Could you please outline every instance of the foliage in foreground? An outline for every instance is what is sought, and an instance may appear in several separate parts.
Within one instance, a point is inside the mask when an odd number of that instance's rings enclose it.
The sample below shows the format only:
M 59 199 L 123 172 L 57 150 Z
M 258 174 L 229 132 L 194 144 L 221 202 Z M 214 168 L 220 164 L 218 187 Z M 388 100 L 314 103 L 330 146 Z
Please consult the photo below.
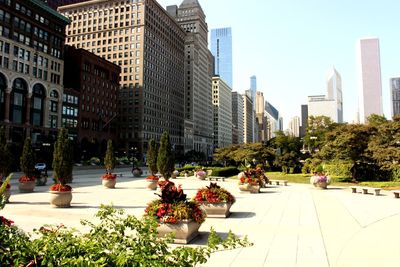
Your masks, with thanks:
M 206 262 L 211 253 L 219 250 L 250 246 L 247 238 L 241 239 L 230 232 L 224 241 L 211 229 L 207 247 L 178 247 L 173 249 L 167 244 L 172 241 L 172 236 L 161 239 L 157 237 L 157 222 L 150 218 L 137 219 L 134 215 L 124 215 L 124 211 L 110 206 L 102 206 L 96 215 L 100 220 L 98 225 L 85 220 L 80 223 L 91 228 L 88 233 L 82 234 L 74 230 L 68 229 L 63 226 L 46 226 L 34 231 L 37 238 L 30 241 L 29 236 L 21 231 L 17 227 L 0 224 L 0 238 L 2 242 L 0 246 L 0 266 L 24 266 L 28 264 L 32 266 L 193 266 L 197 264 Z

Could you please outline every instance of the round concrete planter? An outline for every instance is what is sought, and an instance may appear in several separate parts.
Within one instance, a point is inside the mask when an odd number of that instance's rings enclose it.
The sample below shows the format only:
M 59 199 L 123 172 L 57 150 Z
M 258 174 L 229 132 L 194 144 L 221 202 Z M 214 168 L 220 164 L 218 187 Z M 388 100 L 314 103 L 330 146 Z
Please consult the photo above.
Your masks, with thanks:
M 259 193 L 260 191 L 260 186 L 258 185 L 243 184 L 239 184 L 239 190 L 243 192 L 255 193 Z
M 146 180 L 147 184 L 147 188 L 150 190 L 156 190 L 157 188 L 157 186 L 158 180 Z
M 318 182 L 314 183 L 314 186 L 318 189 L 327 189 L 327 184 L 328 186 L 327 182 Z
M 116 179 L 102 179 L 102 185 L 107 188 L 111 188 L 111 189 L 115 188 L 116 183 Z
M 222 202 L 218 203 L 200 202 L 201 208 L 205 210 L 208 218 L 225 218 L 229 216 L 230 214 L 230 209 L 232 205 L 232 203 Z
M 27 182 L 19 182 L 18 188 L 19 186 L 19 191 L 22 193 L 29 193 L 34 191 L 35 186 L 36 182 L 34 181 L 31 181 Z
M 174 170 L 171 175 L 171 179 L 172 178 L 174 179 L 178 177 L 179 173 L 177 170 Z
M 174 233 L 174 243 L 181 244 L 187 244 L 192 240 L 199 234 L 198 231 L 200 224 L 192 220 L 188 221 L 187 219 L 176 224 L 162 223 L 161 222 L 157 228 L 158 234 L 159 237 L 163 237 L 168 234 L 173 233 Z
M 49 191 L 50 195 L 50 203 L 53 207 L 66 208 L 70 207 L 71 206 L 72 196 L 72 192 L 70 191 Z

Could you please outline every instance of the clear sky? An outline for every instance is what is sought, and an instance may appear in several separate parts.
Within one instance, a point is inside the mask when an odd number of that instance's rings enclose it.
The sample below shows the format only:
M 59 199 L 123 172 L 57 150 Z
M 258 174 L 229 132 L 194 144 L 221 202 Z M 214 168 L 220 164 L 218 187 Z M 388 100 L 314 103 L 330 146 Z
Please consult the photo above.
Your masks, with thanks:
M 311 95 L 326 94 L 326 74 L 334 66 L 342 77 L 344 120 L 349 122 L 353 120 L 358 104 L 358 91 L 356 61 L 356 43 L 358 39 L 368 37 L 379 37 L 380 43 L 383 105 L 385 116 L 391 119 L 389 78 L 400 76 L 400 45 L 399 22 L 400 0 L 394 0 L 288 0 L 248 0 L 244 1 L 212 0 L 198 0 L 206 15 L 209 29 L 225 27 L 232 27 L 233 43 L 233 90 L 242 92 L 250 87 L 250 76 L 257 75 L 257 90 L 264 92 L 264 98 L 277 108 L 284 119 L 284 127 L 286 128 L 291 117 L 301 115 L 300 104 L 307 104 L 307 96 Z M 181 4 L 182 0 L 158 0 L 162 6 Z

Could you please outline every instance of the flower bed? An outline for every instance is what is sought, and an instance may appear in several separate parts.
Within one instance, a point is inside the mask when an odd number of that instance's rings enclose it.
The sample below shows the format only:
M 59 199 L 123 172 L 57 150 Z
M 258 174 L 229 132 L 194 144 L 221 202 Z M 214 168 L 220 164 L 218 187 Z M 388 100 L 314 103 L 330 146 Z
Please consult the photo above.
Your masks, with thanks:
M 50 191 L 54 191 L 65 192 L 72 191 L 72 190 L 71 186 L 67 185 L 57 184 L 55 184 L 50 187 Z
M 36 178 L 34 177 L 29 177 L 25 175 L 23 177 L 22 175 L 19 179 L 20 184 L 21 183 L 32 182 L 36 180 Z
M 222 188 L 215 183 L 210 183 L 210 185 L 206 187 L 202 188 L 198 190 L 195 197 L 194 198 L 195 201 L 200 202 L 218 203 L 223 202 L 228 202 L 233 204 L 236 201 L 234 196 L 228 191 L 226 189 Z
M 101 178 L 104 180 L 114 180 L 118 177 L 117 176 L 116 174 L 109 173 L 104 174 Z

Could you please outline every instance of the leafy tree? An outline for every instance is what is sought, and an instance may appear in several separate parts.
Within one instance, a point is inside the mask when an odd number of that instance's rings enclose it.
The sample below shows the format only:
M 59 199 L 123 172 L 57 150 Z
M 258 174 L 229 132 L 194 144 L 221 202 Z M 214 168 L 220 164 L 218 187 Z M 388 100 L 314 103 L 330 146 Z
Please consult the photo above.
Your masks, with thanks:
M 379 166 L 381 170 L 388 171 L 393 171 L 399 168 L 400 160 L 400 116 L 399 119 L 395 119 L 394 121 L 384 121 L 378 124 L 376 134 L 372 136 L 371 140 L 368 145 L 368 151 L 371 155 L 373 159 Z
M 186 162 L 202 162 L 206 160 L 206 156 L 204 152 L 200 151 L 191 150 L 187 152 L 186 152 L 184 157 Z
M 156 174 L 158 170 L 157 165 L 157 144 L 155 140 L 153 139 L 152 138 L 149 142 L 149 144 L 147 152 L 147 165 L 149 168 L 152 174 L 152 175 Z
M 70 141 L 68 137 L 68 130 L 64 128 L 61 128 L 58 133 L 57 140 L 55 144 L 54 150 L 52 167 L 53 169 L 53 174 L 57 184 L 58 183 L 63 185 L 72 182 L 73 158 L 73 149 L 71 145 Z
M 115 158 L 113 144 L 112 140 L 108 140 L 107 144 L 107 148 L 104 160 L 105 168 L 106 166 L 106 171 L 107 173 L 111 173 L 111 172 L 115 167 Z
M 315 150 L 319 150 L 325 143 L 325 138 L 326 134 L 334 129 L 338 125 L 332 121 L 329 117 L 325 116 L 309 116 L 308 121 L 308 125 L 304 139 L 304 144 L 310 148 L 312 153 Z
M 326 135 L 326 143 L 318 153 L 316 157 L 326 161 L 335 160 L 340 160 L 349 161 L 353 164 L 352 171 L 353 180 L 356 180 L 358 177 L 357 173 L 360 173 L 362 167 L 366 164 L 370 163 L 366 149 L 367 149 L 371 134 L 374 132 L 374 128 L 368 125 L 353 124 L 349 125 L 340 125 Z
M 270 145 L 276 150 L 276 156 L 274 162 L 273 161 L 274 166 L 281 168 L 283 172 L 287 173 L 289 172 L 293 173 L 297 167 L 300 171 L 300 151 L 302 146 L 299 138 L 294 136 L 288 135 L 281 131 L 277 131 L 275 137 L 270 141 Z
M 226 166 L 226 164 L 227 162 L 236 161 L 233 159 L 234 155 L 233 153 L 241 147 L 238 145 L 232 145 L 227 147 L 221 148 L 217 148 L 215 151 L 213 156 L 216 161 L 224 162 Z
M 3 178 L 7 177 L 10 172 L 11 172 L 11 168 L 13 160 L 13 155 L 11 154 L 9 145 L 7 143 L 4 126 L 3 125 L 0 129 L 0 178 L 0 182 Z
M 378 126 L 387 122 L 387 119 L 383 116 L 375 114 L 371 114 L 368 118 L 367 116 L 367 123 L 371 126 L 378 127 Z
M 168 132 L 164 132 L 161 137 L 160 141 L 160 145 L 158 153 L 157 162 L 157 166 L 158 170 L 166 180 L 169 180 L 173 171 L 174 171 L 174 158 L 172 153 L 170 141 Z
M 20 158 L 20 165 L 21 169 L 28 178 L 30 178 L 34 177 L 35 171 L 35 157 L 30 138 L 25 139 L 22 155 Z

